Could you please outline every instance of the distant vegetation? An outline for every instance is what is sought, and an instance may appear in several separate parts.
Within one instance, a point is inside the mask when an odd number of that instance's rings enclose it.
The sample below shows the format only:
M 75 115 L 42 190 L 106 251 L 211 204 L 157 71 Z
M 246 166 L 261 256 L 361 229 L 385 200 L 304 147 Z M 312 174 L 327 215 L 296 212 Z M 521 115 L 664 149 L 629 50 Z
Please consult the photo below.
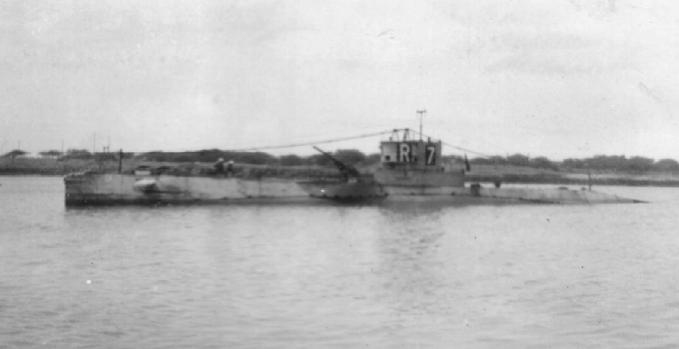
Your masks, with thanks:
M 156 151 L 139 154 L 137 158 L 144 161 L 167 162 L 214 162 L 221 157 L 226 161 L 232 160 L 237 163 L 264 165 L 297 166 L 332 166 L 332 161 L 326 156 L 320 153 L 308 156 L 301 156 L 290 154 L 277 157 L 267 153 L 261 152 L 240 152 L 224 151 L 216 149 L 205 150 L 185 152 L 166 152 Z M 358 165 L 365 164 L 368 159 L 375 163 L 379 161 L 379 154 L 368 156 L 358 150 L 350 149 L 336 150 L 332 155 L 347 164 L 354 165 Z
M 18 157 L 24 156 L 28 153 L 22 150 L 16 149 L 2 155 L 2 158 L 14 160 Z
M 672 159 L 664 159 L 656 160 L 649 158 L 637 156 L 628 158 L 624 156 L 613 156 L 599 155 L 592 157 L 581 159 L 575 159 L 571 158 L 560 161 L 552 161 L 545 157 L 537 157 L 533 158 L 520 154 L 516 154 L 505 157 L 495 156 L 488 158 L 476 158 L 469 160 L 473 164 L 483 164 L 506 165 L 529 167 L 540 169 L 547 169 L 557 171 L 590 170 L 612 172 L 642 173 L 650 171 L 672 172 L 679 173 L 679 162 Z
M 679 173 L 679 162 L 673 159 L 664 159 L 656 160 L 649 158 L 637 156 L 632 157 L 599 155 L 582 159 L 569 158 L 562 161 L 554 161 L 542 156 L 532 157 L 521 154 L 504 156 L 494 156 L 483 158 L 479 157 L 470 159 L 470 164 L 496 165 L 508 165 L 546 170 L 559 171 L 586 170 L 619 172 L 640 173 L 655 171 Z M 232 152 L 213 149 L 189 152 L 149 152 L 137 156 L 147 161 L 178 162 L 213 162 L 220 158 L 240 163 L 291 166 L 332 166 L 332 161 L 321 153 L 308 156 L 302 156 L 290 154 L 277 157 L 267 153 L 259 152 Z M 332 153 L 333 156 L 350 165 L 367 166 L 377 164 L 381 158 L 379 154 L 365 154 L 358 150 L 352 149 L 341 149 Z M 447 156 L 443 159 L 451 162 L 464 163 L 464 156 Z
M 504 156 L 479 157 L 468 159 L 471 166 L 490 168 L 495 167 L 536 169 L 534 170 L 565 173 L 572 172 L 620 173 L 637 174 L 656 172 L 679 174 L 679 162 L 673 159 L 662 159 L 658 160 L 637 156 L 632 157 L 599 155 L 581 159 L 570 158 L 562 161 L 554 161 L 542 156 L 532 157 L 520 154 Z M 213 163 L 221 158 L 227 161 L 231 160 L 238 164 L 244 164 L 278 166 L 309 166 L 332 167 L 332 161 L 326 156 L 320 153 L 307 156 L 291 154 L 276 156 L 263 152 L 237 152 L 214 149 L 196 151 L 174 152 L 155 151 L 142 153 L 124 153 L 123 158 L 128 165 L 146 162 L 179 163 Z M 0 156 L 0 173 L 27 173 L 60 174 L 75 170 L 91 168 L 117 167 L 119 152 L 93 153 L 85 149 L 69 149 L 64 152 L 53 150 L 47 150 L 39 153 L 40 158 L 26 158 L 27 152 L 15 149 Z M 347 164 L 363 168 L 377 165 L 380 160 L 379 154 L 365 154 L 355 149 L 341 149 L 333 152 L 333 156 Z M 444 163 L 464 165 L 464 156 L 444 156 Z
M 658 160 L 637 156 L 627 158 L 624 156 L 611 156 L 599 155 L 591 158 L 581 159 L 567 159 L 562 162 L 562 167 L 566 168 L 581 169 L 591 169 L 600 170 L 619 171 L 637 173 L 641 173 L 653 170 L 656 171 L 675 172 L 679 172 L 679 163 L 672 159 L 662 159 Z

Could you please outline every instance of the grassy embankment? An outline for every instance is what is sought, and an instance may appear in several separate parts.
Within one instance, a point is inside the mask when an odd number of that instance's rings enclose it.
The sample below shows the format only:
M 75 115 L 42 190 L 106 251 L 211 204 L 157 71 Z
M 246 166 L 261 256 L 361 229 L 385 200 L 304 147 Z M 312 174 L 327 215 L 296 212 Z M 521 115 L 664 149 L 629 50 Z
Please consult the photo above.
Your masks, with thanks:
M 35 158 L 24 158 L 14 159 L 0 158 L 0 175 L 32 175 L 61 176 L 73 173 L 86 171 L 103 172 L 118 172 L 118 161 L 101 161 L 77 159 L 62 160 Z M 245 164 L 236 164 L 234 171 L 235 175 L 245 177 L 255 178 L 260 177 L 281 177 L 285 178 L 310 177 L 337 177 L 340 173 L 333 167 L 307 166 L 276 166 Z M 140 159 L 126 159 L 122 162 L 121 173 L 131 173 L 140 166 L 146 166 L 160 170 L 164 173 L 183 176 L 200 175 L 209 175 L 214 173 L 213 163 L 199 162 L 166 162 L 148 161 Z
M 22 158 L 12 159 L 6 158 L 0 158 L 0 175 L 64 175 L 69 173 L 76 172 L 91 168 L 95 164 L 90 160 L 83 160 L 75 159 L 64 161 L 59 161 L 55 159 L 46 159 Z
M 492 182 L 499 178 L 503 183 L 533 183 L 556 184 L 587 185 L 590 181 L 590 174 L 584 170 L 564 170 L 558 171 L 508 165 L 478 165 L 472 165 L 472 171 L 467 174 L 468 181 Z M 619 172 L 611 171 L 607 172 L 591 171 L 591 184 L 596 185 L 654 186 L 679 186 L 679 174 L 667 172 L 649 171 L 643 173 Z
M 557 184 L 586 185 L 590 182 L 588 172 L 580 170 L 558 171 L 508 165 L 485 165 L 475 164 L 467 175 L 468 181 L 493 182 L 499 179 L 504 183 L 534 183 Z M 1 158 L 0 163 L 0 175 L 52 175 L 59 176 L 81 171 L 90 170 L 104 172 L 116 172 L 118 168 L 118 161 L 100 161 L 76 159 L 63 160 L 24 158 L 13 159 Z M 649 171 L 644 173 L 610 172 L 591 172 L 591 183 L 595 185 L 671 186 L 679 186 L 679 174 L 674 173 Z M 331 176 L 338 173 L 335 169 L 315 166 L 281 166 L 247 165 L 238 164 L 235 172 L 249 176 L 270 176 L 293 177 L 303 173 L 313 177 L 324 176 Z M 187 163 L 151 162 L 134 159 L 127 159 L 123 161 L 122 172 L 129 173 L 138 166 L 145 165 L 156 168 L 164 166 L 169 169 L 169 173 L 188 175 L 195 175 L 209 173 L 212 168 L 212 163 Z M 375 166 L 359 167 L 362 172 L 368 172 Z

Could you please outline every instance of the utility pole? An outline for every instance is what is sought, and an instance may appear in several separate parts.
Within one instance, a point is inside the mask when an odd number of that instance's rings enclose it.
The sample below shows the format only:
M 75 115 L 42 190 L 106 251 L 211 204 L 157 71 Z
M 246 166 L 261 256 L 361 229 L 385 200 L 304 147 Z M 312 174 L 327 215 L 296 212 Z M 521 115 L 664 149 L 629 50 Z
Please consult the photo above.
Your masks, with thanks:
M 422 140 L 423 131 L 422 129 L 423 117 L 426 112 L 426 110 L 422 109 L 423 110 L 418 110 L 416 111 L 419 116 L 419 138 L 421 142 Z

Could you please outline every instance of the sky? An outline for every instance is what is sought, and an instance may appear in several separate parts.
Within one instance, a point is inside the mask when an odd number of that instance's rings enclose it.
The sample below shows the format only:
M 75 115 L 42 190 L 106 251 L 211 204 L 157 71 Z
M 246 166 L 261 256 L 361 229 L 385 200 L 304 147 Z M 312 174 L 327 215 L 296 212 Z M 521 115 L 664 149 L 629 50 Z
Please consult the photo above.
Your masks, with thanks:
M 560 159 L 604 154 L 679 159 L 679 34 L 679 2 L 668 0 L 641 1 L 611 0 L 458 0 L 454 1 L 348 0 L 229 1 L 217 0 L 114 0 L 10 0 L 0 2 L 0 153 L 19 147 L 31 152 L 65 148 L 121 148 L 127 151 L 219 149 L 233 149 L 331 139 L 418 125 L 417 110 L 426 109 L 424 133 L 478 153 L 504 155 L 517 153 Z M 365 152 L 378 152 L 378 138 L 323 145 L 326 150 L 356 148 Z M 309 146 L 272 151 L 276 153 L 312 154 L 314 150 Z M 464 152 L 451 148 L 443 152 L 459 155 Z

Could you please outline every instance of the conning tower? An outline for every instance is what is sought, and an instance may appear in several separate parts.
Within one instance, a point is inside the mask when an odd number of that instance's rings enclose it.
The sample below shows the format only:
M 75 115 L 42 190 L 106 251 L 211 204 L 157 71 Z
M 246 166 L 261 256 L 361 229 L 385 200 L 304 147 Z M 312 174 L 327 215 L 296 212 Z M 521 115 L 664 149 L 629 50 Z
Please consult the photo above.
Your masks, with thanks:
M 388 140 L 380 142 L 381 167 L 375 173 L 375 178 L 380 184 L 390 187 L 392 191 L 397 190 L 415 194 L 439 193 L 443 189 L 464 186 L 464 171 L 446 171 L 445 167 L 442 162 L 442 144 L 441 140 L 421 139 L 413 139 L 411 129 L 395 129 Z
M 381 159 L 382 168 L 409 170 L 432 171 L 443 171 L 444 167 L 441 164 L 441 141 L 432 141 L 430 138 L 425 141 L 421 139 L 417 140 L 411 138 L 411 133 L 409 129 L 395 129 L 389 139 L 380 143 Z

